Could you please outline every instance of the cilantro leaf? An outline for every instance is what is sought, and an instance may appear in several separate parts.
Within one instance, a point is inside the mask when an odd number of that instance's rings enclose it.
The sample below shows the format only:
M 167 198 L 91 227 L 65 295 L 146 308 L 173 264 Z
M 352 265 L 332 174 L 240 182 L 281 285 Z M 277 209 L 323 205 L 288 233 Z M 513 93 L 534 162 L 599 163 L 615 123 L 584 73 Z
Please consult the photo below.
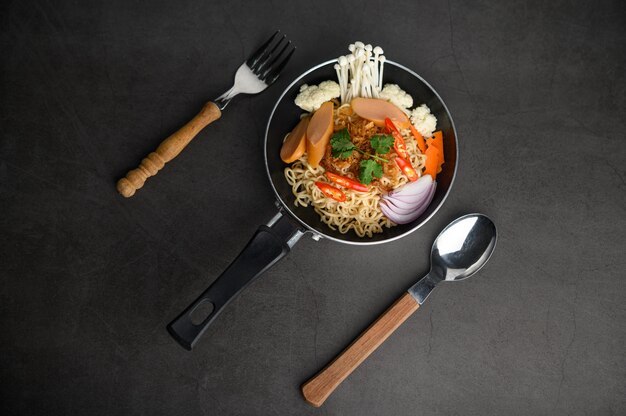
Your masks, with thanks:
M 333 157 L 343 158 L 347 158 L 351 156 L 354 150 L 358 150 L 355 145 L 351 141 L 349 133 L 347 129 L 342 129 L 336 133 L 332 136 L 331 141 L 332 153 Z
M 362 183 L 367 185 L 371 183 L 374 176 L 378 178 L 382 177 L 383 171 L 383 167 L 373 160 L 369 159 L 367 160 L 361 160 L 360 165 L 359 181 Z
M 394 139 L 393 136 L 388 134 L 389 135 L 376 135 L 370 138 L 370 143 L 375 152 L 379 154 L 385 154 L 389 152 L 394 143 Z

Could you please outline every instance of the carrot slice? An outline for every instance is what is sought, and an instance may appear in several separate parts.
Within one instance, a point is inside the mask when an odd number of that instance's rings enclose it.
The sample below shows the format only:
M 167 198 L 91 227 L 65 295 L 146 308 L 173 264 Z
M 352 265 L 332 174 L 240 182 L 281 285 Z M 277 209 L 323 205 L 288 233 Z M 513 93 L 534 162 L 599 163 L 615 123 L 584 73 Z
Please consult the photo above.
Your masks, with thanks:
M 434 181 L 439 170 L 440 164 L 439 162 L 442 157 L 441 153 L 437 147 L 431 145 L 427 148 L 425 153 L 426 157 L 424 175 L 429 174 L 432 178 Z
M 442 165 L 444 162 L 444 155 L 443 140 L 443 136 L 442 131 L 437 131 L 433 133 L 433 139 L 430 140 L 430 145 L 437 147 L 440 151 L 441 161 Z
M 411 131 L 417 143 L 417 145 L 421 152 L 424 153 L 426 152 L 426 145 L 423 137 L 419 131 L 414 127 L 412 123 L 411 122 L 410 127 Z
M 437 131 L 433 133 L 433 138 L 427 141 L 427 146 L 436 148 L 439 152 L 439 159 L 437 167 L 437 174 L 442 170 L 441 165 L 445 162 L 444 158 L 443 141 L 443 136 L 441 131 Z

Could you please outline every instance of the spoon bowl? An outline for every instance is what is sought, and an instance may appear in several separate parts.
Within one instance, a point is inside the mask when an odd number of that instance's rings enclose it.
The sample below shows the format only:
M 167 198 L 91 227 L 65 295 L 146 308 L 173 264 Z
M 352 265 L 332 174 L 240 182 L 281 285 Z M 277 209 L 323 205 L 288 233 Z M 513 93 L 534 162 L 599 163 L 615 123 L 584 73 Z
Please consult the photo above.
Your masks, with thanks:
M 469 214 L 459 218 L 448 225 L 438 236 L 433 244 L 431 252 L 431 275 L 436 275 L 442 280 L 447 280 L 451 281 L 464 279 L 476 273 L 489 259 L 495 247 L 497 236 L 495 224 L 487 217 L 481 214 Z
M 482 214 L 468 214 L 453 221 L 443 229 L 433 244 L 431 251 L 431 267 L 430 272 L 409 289 L 408 293 L 421 305 L 439 282 L 446 280 L 451 281 L 462 280 L 476 273 L 489 259 L 495 247 L 497 236 L 496 228 L 493 222 L 486 216 Z

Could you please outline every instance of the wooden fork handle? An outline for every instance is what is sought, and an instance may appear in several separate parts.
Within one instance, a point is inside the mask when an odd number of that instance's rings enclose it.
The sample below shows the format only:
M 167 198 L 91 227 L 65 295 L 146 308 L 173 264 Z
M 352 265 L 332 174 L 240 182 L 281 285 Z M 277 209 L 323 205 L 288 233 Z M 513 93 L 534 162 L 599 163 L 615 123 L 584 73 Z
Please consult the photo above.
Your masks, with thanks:
M 128 172 L 124 178 L 120 179 L 117 183 L 117 189 L 120 194 L 128 198 L 135 194 L 136 190 L 140 189 L 148 178 L 155 175 L 168 162 L 177 156 L 205 126 L 220 118 L 221 112 L 217 105 L 212 102 L 207 102 L 199 113 L 185 125 L 162 142 L 155 151 L 151 153 L 141 161 L 139 167 Z
M 410 316 L 414 312 L 420 307 L 418 303 L 408 292 L 403 295 L 338 356 L 320 372 L 302 385 L 302 392 L 305 399 L 308 403 L 316 407 L 321 406 L 334 390 Z

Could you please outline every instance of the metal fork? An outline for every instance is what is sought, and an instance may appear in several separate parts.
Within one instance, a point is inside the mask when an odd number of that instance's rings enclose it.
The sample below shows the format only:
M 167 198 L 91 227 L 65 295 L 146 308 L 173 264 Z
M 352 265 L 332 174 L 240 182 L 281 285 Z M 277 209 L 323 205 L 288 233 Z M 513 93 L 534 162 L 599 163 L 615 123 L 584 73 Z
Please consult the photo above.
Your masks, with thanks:
M 256 94 L 264 90 L 276 80 L 296 49 L 286 38 L 286 35 L 280 36 L 280 31 L 276 31 L 269 39 L 246 60 L 238 69 L 235 76 L 234 84 L 231 88 L 214 100 L 206 103 L 197 115 L 181 128 L 163 141 L 156 150 L 143 159 L 139 167 L 128 172 L 125 177 L 117 181 L 117 191 L 125 197 L 130 197 L 143 186 L 148 177 L 155 176 L 160 169 L 179 154 L 204 127 L 221 117 L 222 112 L 234 96 L 241 93 L 248 94 Z

